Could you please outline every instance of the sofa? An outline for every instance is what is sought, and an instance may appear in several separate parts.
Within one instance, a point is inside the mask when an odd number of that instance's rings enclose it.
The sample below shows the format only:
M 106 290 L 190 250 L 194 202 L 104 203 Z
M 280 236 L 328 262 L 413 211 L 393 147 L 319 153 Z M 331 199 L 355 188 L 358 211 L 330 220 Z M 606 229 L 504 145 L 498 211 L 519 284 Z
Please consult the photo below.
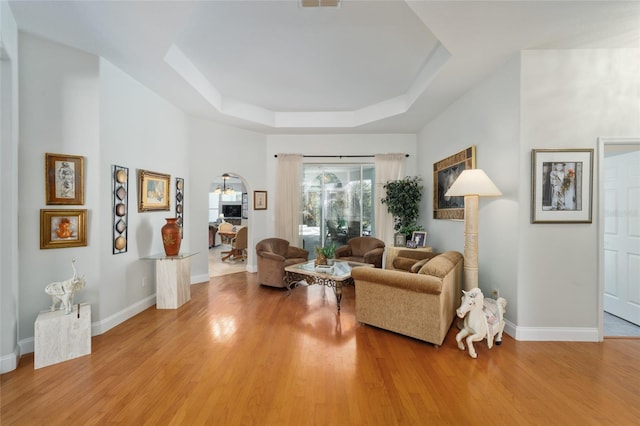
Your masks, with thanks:
M 268 238 L 256 243 L 257 265 L 258 284 L 274 287 L 286 287 L 284 268 L 290 265 L 304 262 L 308 260 L 309 252 L 304 249 L 290 245 L 288 241 L 280 238 Z
M 462 286 L 463 264 L 463 255 L 453 250 L 424 259 L 414 261 L 408 270 L 399 269 L 395 270 L 367 268 L 354 268 L 351 273 L 355 283 L 356 305 L 356 321 L 435 344 L 441 346 L 455 317 L 455 310 L 459 304 Z
M 356 237 L 348 240 L 347 245 L 342 246 L 337 248 L 335 252 L 335 259 L 340 260 L 353 261 L 357 262 L 373 264 L 375 268 L 381 268 L 385 245 L 383 241 L 373 237 L 364 236 L 362 237 Z

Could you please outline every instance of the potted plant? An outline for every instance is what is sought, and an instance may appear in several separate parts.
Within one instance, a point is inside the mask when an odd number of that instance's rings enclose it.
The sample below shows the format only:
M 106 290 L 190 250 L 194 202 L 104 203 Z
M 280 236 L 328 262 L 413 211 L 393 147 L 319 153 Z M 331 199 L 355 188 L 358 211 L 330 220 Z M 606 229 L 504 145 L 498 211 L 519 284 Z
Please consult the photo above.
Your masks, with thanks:
M 335 258 L 335 254 L 336 246 L 334 242 L 324 247 L 315 247 L 316 255 L 316 260 L 315 265 L 333 265 Z
M 419 206 L 422 195 L 423 186 L 421 184 L 421 178 L 417 176 L 412 177 L 405 177 L 404 179 L 387 181 L 383 186 L 386 191 L 385 195 L 380 201 L 387 206 L 388 212 L 394 217 L 394 229 L 396 233 L 404 236 L 404 240 L 411 239 L 412 233 L 424 229 L 417 222 L 419 215 Z

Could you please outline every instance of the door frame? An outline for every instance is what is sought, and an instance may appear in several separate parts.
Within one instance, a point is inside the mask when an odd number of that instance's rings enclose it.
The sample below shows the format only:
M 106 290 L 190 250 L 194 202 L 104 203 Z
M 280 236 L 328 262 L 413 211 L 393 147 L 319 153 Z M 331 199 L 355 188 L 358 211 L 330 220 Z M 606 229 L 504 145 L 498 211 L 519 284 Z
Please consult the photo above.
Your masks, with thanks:
M 604 222 L 605 218 L 604 191 L 604 180 L 605 176 L 604 163 L 605 145 L 629 145 L 640 144 L 640 137 L 626 138 L 602 137 L 598 139 L 598 293 L 597 297 L 598 303 L 598 317 L 597 321 L 598 329 L 598 341 L 602 342 L 604 339 L 604 294 L 605 286 L 604 282 L 605 278 L 604 257 L 604 230 L 605 226 Z

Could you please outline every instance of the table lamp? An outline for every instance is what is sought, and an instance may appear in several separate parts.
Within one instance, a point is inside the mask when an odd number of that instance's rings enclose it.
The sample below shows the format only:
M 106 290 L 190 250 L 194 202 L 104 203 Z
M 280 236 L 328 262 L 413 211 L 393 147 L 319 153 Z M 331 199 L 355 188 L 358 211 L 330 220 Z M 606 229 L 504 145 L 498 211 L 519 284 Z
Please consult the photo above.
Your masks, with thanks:
M 467 291 L 478 286 L 478 205 L 480 196 L 499 196 L 503 194 L 500 191 L 485 173 L 482 169 L 467 169 L 462 172 L 454 182 L 445 194 L 445 196 L 464 196 L 464 231 L 465 235 L 464 246 L 464 289 Z

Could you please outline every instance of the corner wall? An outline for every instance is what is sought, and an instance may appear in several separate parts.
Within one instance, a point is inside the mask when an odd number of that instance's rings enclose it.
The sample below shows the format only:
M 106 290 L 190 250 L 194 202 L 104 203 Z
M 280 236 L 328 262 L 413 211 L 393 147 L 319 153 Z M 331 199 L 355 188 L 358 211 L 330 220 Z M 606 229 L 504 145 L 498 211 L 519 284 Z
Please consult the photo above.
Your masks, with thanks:
M 490 295 L 493 289 L 498 289 L 501 296 L 507 299 L 506 319 L 515 324 L 517 320 L 517 265 L 519 261 L 518 243 L 519 187 L 520 166 L 519 127 L 520 123 L 519 90 L 520 66 L 518 55 L 512 57 L 489 77 L 459 99 L 435 119 L 424 127 L 418 136 L 418 155 L 420 159 L 420 173 L 429 185 L 426 198 L 421 205 L 421 216 L 428 234 L 428 244 L 439 252 L 450 250 L 464 252 L 464 221 L 433 219 L 433 164 L 472 145 L 476 145 L 476 168 L 483 169 L 504 195 L 500 197 L 481 197 L 479 204 L 479 231 L 478 235 L 479 285 L 485 295 Z
M 51 299 L 43 292 L 49 282 L 63 280 L 72 276 L 71 259 L 75 258 L 79 273 L 85 275 L 87 286 L 76 295 L 76 302 L 92 303 L 92 334 L 100 334 L 155 303 L 155 275 L 153 263 L 140 258 L 163 251 L 160 233 L 165 217 L 175 217 L 175 176 L 185 177 L 185 193 L 189 193 L 191 177 L 187 159 L 189 143 L 185 114 L 106 61 L 90 54 L 24 33 L 20 33 L 20 104 L 19 199 L 20 218 L 18 230 L 20 251 L 19 314 L 19 340 L 22 354 L 33 350 L 33 324 L 39 312 L 48 308 Z M 44 156 L 46 152 L 85 156 L 85 205 L 46 206 L 44 186 Z M 88 209 L 88 239 L 86 247 L 39 249 L 40 209 Z M 112 254 L 113 201 L 111 168 L 113 164 L 129 167 L 128 222 L 128 252 L 116 255 Z M 170 211 L 138 213 L 137 169 L 154 171 L 171 175 Z M 190 251 L 190 223 L 187 217 L 182 250 Z

